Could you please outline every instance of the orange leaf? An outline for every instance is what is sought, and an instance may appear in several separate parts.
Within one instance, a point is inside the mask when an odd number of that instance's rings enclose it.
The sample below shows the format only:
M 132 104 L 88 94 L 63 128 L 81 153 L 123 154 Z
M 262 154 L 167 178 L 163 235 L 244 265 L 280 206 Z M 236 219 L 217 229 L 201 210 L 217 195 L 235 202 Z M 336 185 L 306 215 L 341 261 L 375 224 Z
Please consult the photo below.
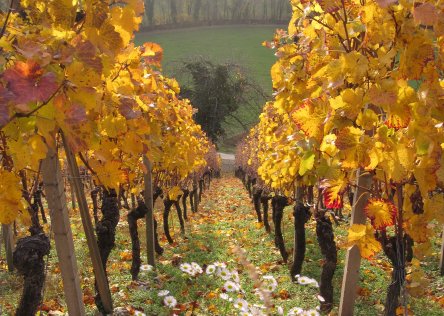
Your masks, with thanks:
M 396 207 L 390 201 L 382 199 L 373 198 L 369 199 L 364 211 L 369 218 L 371 219 L 373 227 L 378 230 L 383 229 L 394 224 L 397 211 Z

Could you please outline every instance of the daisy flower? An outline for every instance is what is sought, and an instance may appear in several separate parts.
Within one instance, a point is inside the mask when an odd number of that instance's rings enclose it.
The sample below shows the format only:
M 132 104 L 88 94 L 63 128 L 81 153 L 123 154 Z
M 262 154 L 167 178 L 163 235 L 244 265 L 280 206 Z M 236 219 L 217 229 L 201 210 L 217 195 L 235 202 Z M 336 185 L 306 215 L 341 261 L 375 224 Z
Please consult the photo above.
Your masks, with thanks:
M 273 276 L 265 276 L 263 277 L 264 281 L 264 286 L 267 291 L 272 292 L 277 288 L 278 284 L 276 280 Z
M 304 316 L 320 316 L 319 312 L 317 310 L 313 309 L 309 310 L 308 310 L 304 312 Z
M 153 270 L 153 266 L 148 264 L 144 264 L 146 265 L 142 265 L 140 268 L 141 271 L 148 272 Z
M 234 270 L 233 270 L 229 273 L 231 273 L 231 277 L 234 282 L 239 283 L 240 283 L 240 280 L 238 271 Z
M 226 268 L 226 264 L 222 262 L 214 262 L 214 263 L 213 265 L 219 268 Z
M 261 301 L 265 301 L 263 300 L 265 299 L 263 291 L 259 290 L 260 289 L 255 289 L 254 292 L 255 295 L 258 296 Z
M 208 266 L 207 266 L 206 270 L 206 274 L 211 275 L 213 275 L 216 271 L 216 266 L 214 265 L 210 265 Z
M 162 290 L 158 292 L 158 295 L 159 297 L 166 296 L 170 293 L 169 290 Z
M 290 316 L 303 315 L 304 311 L 303 309 L 298 307 L 293 307 L 295 308 L 290 309 L 287 315 Z
M 192 274 L 193 273 L 193 269 L 191 265 L 188 263 L 184 263 L 180 265 L 180 270 L 188 274 Z
M 278 315 L 284 315 L 284 311 L 283 307 L 279 306 L 278 305 L 277 310 Z
M 138 311 L 136 310 L 134 314 L 136 316 L 146 316 L 146 314 L 140 311 Z
M 266 316 L 259 307 L 251 307 L 250 310 L 251 314 L 255 316 Z
M 297 280 L 298 283 L 302 285 L 312 285 L 316 287 L 320 287 L 319 286 L 318 282 L 314 279 L 304 276 L 296 276 Z
M 249 309 L 249 305 L 247 301 L 243 299 L 237 298 L 234 303 L 234 307 L 241 310 L 242 311 L 248 311 Z
M 170 308 L 174 308 L 177 304 L 177 303 L 176 299 L 172 296 L 167 296 L 164 298 L 164 302 L 165 306 L 169 307 Z
M 224 280 L 229 280 L 231 278 L 231 274 L 229 270 L 225 268 L 221 268 L 218 272 L 218 276 L 222 278 Z
M 231 281 L 226 281 L 224 285 L 224 289 L 228 292 L 236 292 L 240 290 L 239 285 Z
M 203 271 L 199 264 L 195 263 L 197 262 L 192 262 L 191 265 L 192 269 L 194 270 L 195 274 L 199 274 L 203 273 Z
M 230 299 L 229 295 L 225 293 L 222 293 L 219 295 L 221 299 L 225 300 L 229 300 Z

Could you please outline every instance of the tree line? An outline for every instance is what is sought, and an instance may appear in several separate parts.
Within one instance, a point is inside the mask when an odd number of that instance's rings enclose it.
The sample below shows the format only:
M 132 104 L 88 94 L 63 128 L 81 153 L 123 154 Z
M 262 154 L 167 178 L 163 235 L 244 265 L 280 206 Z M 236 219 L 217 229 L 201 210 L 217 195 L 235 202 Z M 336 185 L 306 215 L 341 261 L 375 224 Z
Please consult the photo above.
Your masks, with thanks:
M 178 26 L 200 24 L 246 23 L 276 23 L 288 21 L 291 15 L 291 8 L 288 0 L 145 0 L 145 17 L 143 22 L 143 26 L 150 28 L 166 26 Z

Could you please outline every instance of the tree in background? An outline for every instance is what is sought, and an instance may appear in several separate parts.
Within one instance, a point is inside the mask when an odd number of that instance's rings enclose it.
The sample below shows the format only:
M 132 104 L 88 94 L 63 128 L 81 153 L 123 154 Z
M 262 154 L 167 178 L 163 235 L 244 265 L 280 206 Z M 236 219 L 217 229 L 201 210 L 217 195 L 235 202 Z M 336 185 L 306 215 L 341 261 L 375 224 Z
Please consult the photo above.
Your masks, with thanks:
M 182 62 L 182 66 L 179 71 L 179 76 L 182 87 L 181 96 L 190 99 L 193 104 L 199 111 L 195 114 L 195 121 L 201 125 L 203 130 L 207 133 L 208 137 L 215 143 L 225 134 L 224 125 L 228 120 L 233 120 L 239 124 L 246 132 L 253 122 L 248 116 L 248 112 L 257 110 L 258 105 L 265 100 L 266 96 L 262 88 L 249 77 L 244 69 L 239 65 L 232 63 L 217 64 L 203 58 L 200 58 Z M 252 115 L 249 117 L 256 117 Z
M 144 0 L 146 10 L 143 25 L 151 27 L 166 25 L 176 25 L 211 24 L 219 22 L 227 23 L 231 22 L 240 23 L 244 22 L 269 23 L 278 23 L 287 22 L 291 16 L 291 7 L 288 0 L 265 0 L 261 1 L 255 0 L 166 0 Z

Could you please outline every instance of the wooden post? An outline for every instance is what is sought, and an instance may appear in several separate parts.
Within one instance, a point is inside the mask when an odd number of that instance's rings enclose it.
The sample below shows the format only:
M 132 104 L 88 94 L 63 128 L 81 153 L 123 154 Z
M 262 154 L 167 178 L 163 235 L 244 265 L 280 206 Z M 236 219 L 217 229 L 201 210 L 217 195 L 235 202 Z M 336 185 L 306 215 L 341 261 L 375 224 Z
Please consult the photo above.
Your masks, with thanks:
M 70 187 L 71 201 L 72 206 L 72 210 L 75 211 L 76 207 L 76 199 L 74 187 L 73 182 L 73 175 L 69 172 L 68 174 L 69 180 L 68 182 Z
M 441 252 L 440 257 L 440 272 L 441 276 L 444 276 L 444 227 L 443 225 L 442 238 Z
M 48 148 L 47 158 L 42 161 L 42 172 L 44 187 L 48 204 L 57 252 L 62 277 L 66 303 L 70 315 L 85 315 L 85 311 L 83 301 L 83 297 L 81 289 L 77 264 L 74 248 L 72 233 L 69 219 L 66 199 L 59 161 L 56 153 L 54 149 Z
M 113 311 L 111 294 L 109 288 L 108 282 L 100 255 L 91 219 L 88 206 L 81 179 L 77 162 L 63 134 L 62 137 L 69 168 L 69 172 L 72 176 L 72 182 L 75 191 L 83 225 L 89 250 L 97 285 L 97 287 L 105 312 L 111 314 Z
M 8 225 L 2 224 L 2 234 L 5 247 L 6 257 L 7 264 L 9 272 L 13 272 L 14 267 L 13 264 L 13 258 L 14 242 L 13 237 L 12 224 Z
M 352 316 L 357 292 L 357 286 L 359 279 L 359 273 L 361 258 L 359 248 L 355 245 L 347 250 L 342 286 L 339 312 L 339 316 Z M 368 189 L 371 187 L 373 176 L 360 170 L 357 175 L 357 187 L 354 196 L 351 219 L 351 225 L 356 224 L 365 224 L 366 220 L 364 209 L 369 197 Z
M 147 170 L 146 174 L 144 176 L 144 199 L 148 210 L 146 216 L 146 232 L 147 254 L 147 262 L 155 268 L 155 237 L 154 220 L 154 216 L 153 212 L 154 210 L 153 199 L 152 176 L 152 164 L 149 159 L 145 156 L 143 156 L 143 162 Z

